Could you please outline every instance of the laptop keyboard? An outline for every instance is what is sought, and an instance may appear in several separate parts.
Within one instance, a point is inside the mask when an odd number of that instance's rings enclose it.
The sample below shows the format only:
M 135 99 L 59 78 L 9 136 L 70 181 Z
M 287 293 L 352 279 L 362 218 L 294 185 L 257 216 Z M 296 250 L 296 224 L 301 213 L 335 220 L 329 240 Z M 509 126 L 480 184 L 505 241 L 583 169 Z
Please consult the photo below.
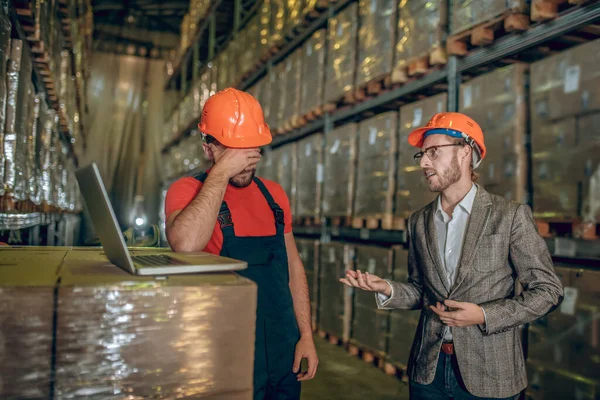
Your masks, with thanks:
M 136 256 L 132 257 L 134 262 L 143 266 L 158 266 L 181 265 L 187 265 L 187 263 L 177 260 L 167 255 L 163 254 L 153 255 Z

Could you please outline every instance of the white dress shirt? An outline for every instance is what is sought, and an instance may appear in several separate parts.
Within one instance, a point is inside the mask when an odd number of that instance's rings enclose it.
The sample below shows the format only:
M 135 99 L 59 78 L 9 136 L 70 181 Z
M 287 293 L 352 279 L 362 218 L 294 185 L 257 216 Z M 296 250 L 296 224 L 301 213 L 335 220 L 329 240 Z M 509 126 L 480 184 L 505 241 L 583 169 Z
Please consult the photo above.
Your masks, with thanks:
M 474 183 L 470 190 L 454 209 L 452 216 L 449 216 L 443 209 L 441 203 L 441 195 L 437 199 L 437 204 L 434 216 L 434 220 L 437 236 L 437 243 L 442 264 L 446 272 L 446 279 L 449 287 L 452 287 L 455 281 L 458 267 L 462 253 L 463 243 L 473 205 L 477 191 L 477 187 Z M 444 341 L 452 341 L 452 334 L 449 327 L 445 328 Z M 388 297 L 382 294 L 378 294 L 380 302 L 386 301 Z

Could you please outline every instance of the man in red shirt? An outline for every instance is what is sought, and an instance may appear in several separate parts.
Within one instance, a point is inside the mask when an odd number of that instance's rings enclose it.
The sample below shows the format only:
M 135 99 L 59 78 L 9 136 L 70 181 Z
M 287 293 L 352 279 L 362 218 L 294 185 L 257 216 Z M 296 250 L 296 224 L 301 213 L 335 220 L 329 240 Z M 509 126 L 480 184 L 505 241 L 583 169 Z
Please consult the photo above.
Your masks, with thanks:
M 204 151 L 213 163 L 213 167 L 201 175 L 179 179 L 168 190 L 165 207 L 167 239 L 174 251 L 204 251 L 246 261 L 249 267 L 239 273 L 256 282 L 258 287 L 254 373 L 254 399 L 299 399 L 301 381 L 312 379 L 316 372 L 318 360 L 312 336 L 309 295 L 305 271 L 296 246 L 291 225 L 292 218 L 289 202 L 283 189 L 277 183 L 255 177 L 256 166 L 261 158 L 260 147 L 269 144 L 272 139 L 269 127 L 265 124 L 261 105 L 250 94 L 229 88 L 214 95 L 205 103 L 199 127 L 205 140 Z M 308 360 L 308 371 L 300 372 L 300 366 L 303 357 Z

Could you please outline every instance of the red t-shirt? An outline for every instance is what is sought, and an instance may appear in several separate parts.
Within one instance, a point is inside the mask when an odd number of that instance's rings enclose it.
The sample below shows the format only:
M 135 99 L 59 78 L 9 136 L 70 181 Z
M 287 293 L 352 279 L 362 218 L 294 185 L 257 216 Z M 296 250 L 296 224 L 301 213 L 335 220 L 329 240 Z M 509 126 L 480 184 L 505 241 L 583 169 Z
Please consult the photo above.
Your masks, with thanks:
M 231 212 L 236 236 L 270 236 L 275 235 L 276 231 L 274 214 L 256 183 L 252 182 L 247 188 L 237 188 L 228 184 L 224 198 Z M 181 210 L 188 206 L 200 191 L 202 183 L 193 177 L 184 177 L 173 183 L 168 190 L 165 203 L 165 213 L 167 220 L 174 211 Z M 284 213 L 284 220 L 285 224 L 284 233 L 292 232 L 292 216 L 289 201 L 285 192 L 281 186 L 274 182 L 266 179 L 260 178 L 277 204 L 281 207 Z M 217 221 L 214 228 L 212 236 L 204 251 L 214 254 L 220 254 L 223 243 L 223 235 Z

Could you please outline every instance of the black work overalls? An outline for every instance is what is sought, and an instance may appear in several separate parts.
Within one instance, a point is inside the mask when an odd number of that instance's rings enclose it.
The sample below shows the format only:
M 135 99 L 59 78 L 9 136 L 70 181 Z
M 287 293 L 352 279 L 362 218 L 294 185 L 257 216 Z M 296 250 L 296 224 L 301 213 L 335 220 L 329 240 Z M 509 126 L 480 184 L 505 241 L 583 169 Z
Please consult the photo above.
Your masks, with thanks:
M 271 399 L 300 399 L 300 385 L 293 371 L 295 348 L 300 336 L 293 308 L 293 302 L 289 286 L 289 278 L 288 261 L 284 236 L 284 216 L 283 211 L 273 198 L 261 180 L 255 177 L 253 181 L 258 187 L 268 203 L 275 216 L 276 232 L 275 236 L 239 237 L 235 235 L 231 213 L 225 201 L 221 205 L 218 217 L 218 222 L 223 234 L 223 244 L 220 255 L 244 261 L 248 263 L 248 268 L 237 273 L 252 280 L 258 285 L 254 371 L 254 400 Z M 207 178 L 207 172 L 195 177 L 202 182 Z

